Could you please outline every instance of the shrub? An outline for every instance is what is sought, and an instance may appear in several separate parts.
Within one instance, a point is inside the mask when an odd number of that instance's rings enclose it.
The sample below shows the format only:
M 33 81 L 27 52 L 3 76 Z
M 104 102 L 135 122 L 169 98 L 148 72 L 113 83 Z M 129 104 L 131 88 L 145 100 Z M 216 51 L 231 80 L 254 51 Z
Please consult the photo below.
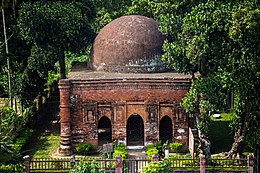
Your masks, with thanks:
M 168 141 L 167 141 L 164 143 L 163 144 L 161 140 L 160 140 L 158 141 L 154 144 L 154 145 L 158 151 L 159 157 L 160 159 L 164 158 L 165 152 L 165 150 L 168 144 Z
M 107 172 L 105 170 L 101 170 L 98 166 L 98 165 L 97 161 L 93 160 L 92 162 L 86 162 L 80 161 L 80 163 L 79 164 L 74 166 L 69 172 L 70 173 L 103 173 Z
M 177 152 L 181 149 L 183 145 L 182 144 L 178 142 L 173 142 L 175 143 L 170 143 L 170 147 L 173 152 Z
M 118 143 L 114 145 L 114 148 L 113 159 L 116 159 L 116 157 L 119 153 L 121 156 L 123 161 L 124 159 L 125 161 L 127 152 L 127 147 L 123 144 Z
M 33 129 L 24 129 L 24 131 L 23 129 L 17 138 L 16 138 L 14 146 L 13 144 L 13 149 L 19 152 L 20 152 L 23 147 L 26 143 L 31 137 L 33 133 Z
M 89 143 L 79 143 L 81 144 L 77 145 L 75 149 L 76 149 L 76 153 L 79 154 L 86 155 L 91 151 L 93 150 L 93 145 Z
M 123 161 L 124 160 L 126 159 L 126 152 L 119 150 L 114 150 L 113 157 L 113 159 L 116 159 L 116 157 L 119 153 L 121 156 Z
M 146 152 L 148 160 L 151 161 L 152 157 L 153 154 L 157 154 L 157 156 L 159 151 L 154 147 L 149 147 Z
M 0 172 L 7 173 L 19 172 L 23 172 L 24 168 L 23 164 L 19 164 L 20 163 L 16 164 L 11 164 L 3 165 L 5 164 L 0 164 Z
M 10 137 L 11 136 L 2 135 L 4 134 L 0 133 L 0 165 L 7 165 L 13 163 L 17 163 L 20 161 L 21 153 L 13 149 L 13 142 Z
M 126 153 L 127 149 L 126 145 L 119 143 L 118 143 L 113 146 L 114 150 L 116 150 L 125 151 Z
M 164 160 L 156 162 L 151 162 L 147 165 L 149 166 L 144 166 L 142 169 L 142 173 L 154 173 L 163 172 L 167 172 L 171 171 L 171 165 L 169 159 L 164 159 Z
M 150 148 L 154 148 L 155 146 L 151 144 L 150 144 L 148 146 L 147 144 L 144 148 L 146 153 Z

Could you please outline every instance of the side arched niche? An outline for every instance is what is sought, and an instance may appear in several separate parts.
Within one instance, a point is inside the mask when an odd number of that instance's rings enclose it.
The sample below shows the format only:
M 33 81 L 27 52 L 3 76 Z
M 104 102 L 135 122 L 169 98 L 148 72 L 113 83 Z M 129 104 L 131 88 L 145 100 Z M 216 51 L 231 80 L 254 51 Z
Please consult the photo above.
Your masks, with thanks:
M 169 143 L 173 142 L 173 128 L 172 119 L 167 115 L 166 115 L 162 117 L 160 121 L 159 128 L 159 137 L 160 139 L 164 144 L 167 140 Z
M 103 116 L 99 119 L 98 124 L 98 145 L 101 146 L 104 144 L 109 143 L 113 142 L 112 141 L 112 131 L 111 122 L 109 118 L 105 116 Z

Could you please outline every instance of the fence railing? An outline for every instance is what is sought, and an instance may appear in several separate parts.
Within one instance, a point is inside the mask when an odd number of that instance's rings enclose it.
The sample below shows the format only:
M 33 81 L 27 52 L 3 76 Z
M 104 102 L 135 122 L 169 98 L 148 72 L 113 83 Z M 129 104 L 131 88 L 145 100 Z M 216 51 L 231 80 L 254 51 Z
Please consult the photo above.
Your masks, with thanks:
M 30 159 L 30 164 L 29 168 L 30 172 L 37 172 L 42 170 L 49 171 L 67 172 L 68 172 L 72 167 L 70 160 L 71 159 L 32 159 L 31 161 Z
M 188 169 L 188 168 L 196 170 L 200 168 L 200 159 L 185 159 L 182 158 L 178 159 L 172 159 L 170 160 L 171 164 L 171 167 L 174 169 L 179 169 L 183 168 Z
M 224 169 L 237 170 L 246 170 L 248 166 L 248 160 L 246 159 L 212 159 L 211 162 L 208 163 L 206 167 L 209 169 L 211 168 L 215 170 L 220 170 L 218 169 L 222 170 Z
M 148 165 L 148 160 L 146 159 L 137 159 L 139 160 L 133 159 L 126 159 L 125 162 L 125 166 L 124 171 L 127 173 L 139 173 L 137 172 L 143 168 L 143 167 Z
M 94 160 L 98 163 L 98 167 L 103 170 L 106 170 L 106 172 L 115 172 L 116 162 L 112 159 L 99 159 L 101 158 L 93 159 L 81 159 L 71 160 L 70 158 L 56 159 L 29 159 L 29 158 L 25 161 L 25 165 L 28 173 L 39 172 L 69 172 L 70 169 L 81 162 L 86 162 Z M 206 170 L 233 170 L 248 171 L 248 159 L 212 159 L 206 166 Z M 170 159 L 172 170 L 200 170 L 201 163 L 199 159 Z M 124 172 L 129 173 L 136 173 L 141 170 L 143 167 L 148 165 L 148 159 L 125 159 L 123 168 Z
M 246 159 L 212 159 L 205 165 L 205 169 L 208 170 L 247 170 L 248 166 L 248 160 Z M 183 170 L 181 169 L 189 170 L 187 169 L 194 170 L 199 170 L 201 166 L 200 164 L 201 160 L 199 159 L 187 159 L 179 158 L 177 159 L 172 159 L 170 160 L 171 164 L 171 168 L 174 170 Z

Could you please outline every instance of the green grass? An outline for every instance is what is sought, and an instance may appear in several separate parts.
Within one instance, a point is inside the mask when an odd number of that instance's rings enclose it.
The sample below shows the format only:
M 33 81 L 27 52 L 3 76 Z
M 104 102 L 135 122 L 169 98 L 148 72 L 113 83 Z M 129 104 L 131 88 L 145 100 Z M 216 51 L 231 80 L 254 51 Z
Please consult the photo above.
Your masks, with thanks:
M 233 135 L 234 135 L 230 127 L 229 128 L 229 124 L 231 120 L 232 115 L 231 114 L 223 113 L 221 114 L 221 118 L 215 118 L 211 117 L 211 121 L 212 120 L 209 127 L 209 138 L 211 142 L 211 150 L 212 154 L 220 153 L 222 152 L 226 152 L 230 150 L 233 142 Z
M 50 158 L 57 153 L 57 150 L 60 144 L 60 137 L 59 126 L 58 121 L 57 123 L 46 126 L 46 128 L 45 130 L 35 131 L 31 139 L 27 144 L 26 149 L 25 147 L 26 153 L 27 154 L 28 154 L 33 158 Z
M 37 145 L 33 148 L 32 155 L 33 158 L 50 158 L 51 156 L 52 155 L 56 153 L 57 149 L 59 146 L 60 139 L 59 135 L 53 135 L 53 134 L 49 136 L 40 136 L 38 140 Z

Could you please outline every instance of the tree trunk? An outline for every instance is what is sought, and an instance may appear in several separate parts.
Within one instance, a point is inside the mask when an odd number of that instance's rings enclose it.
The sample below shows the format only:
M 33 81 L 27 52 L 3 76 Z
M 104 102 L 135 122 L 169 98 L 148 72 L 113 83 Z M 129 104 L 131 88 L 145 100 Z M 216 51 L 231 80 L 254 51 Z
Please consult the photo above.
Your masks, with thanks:
M 211 158 L 210 146 L 211 144 L 208 138 L 207 139 L 207 134 L 205 134 L 205 131 L 201 129 L 200 124 L 201 120 L 200 119 L 200 110 L 199 105 L 201 97 L 198 93 L 196 97 L 196 102 L 193 106 L 194 111 L 195 123 L 197 127 L 199 140 L 198 153 L 200 155 L 204 155 L 206 159 L 207 162 L 210 162 Z M 192 82 L 194 81 L 195 77 L 194 73 L 192 73 Z M 194 87 L 196 87 L 195 85 Z M 205 128 L 207 128 L 206 126 Z
M 66 78 L 65 63 L 65 58 L 64 51 L 62 51 L 62 54 L 61 52 L 59 60 L 60 68 L 60 79 L 65 79 Z
M 13 104 L 12 101 L 12 93 L 11 78 L 10 62 L 9 56 L 8 43 L 8 41 L 7 34 L 5 22 L 5 14 L 4 7 L 2 4 L 2 11 L 3 23 L 4 35 L 5 41 L 5 45 L 7 57 L 7 61 L 8 75 L 8 86 L 9 92 L 8 90 L 9 94 L 9 105 L 11 108 Z
M 233 142 L 231 150 L 227 153 L 226 157 L 229 158 L 241 158 L 242 156 L 242 146 L 243 148 L 242 144 L 244 140 L 245 134 L 245 121 L 242 121 L 237 125 L 236 130 L 234 136 L 234 142 Z
M 234 136 L 234 142 L 233 142 L 231 150 L 227 153 L 227 158 L 241 158 L 242 156 L 243 147 L 243 143 L 246 133 L 246 129 L 247 129 L 246 125 L 248 124 L 249 116 L 248 114 L 249 110 L 249 103 L 247 99 L 246 99 L 243 101 L 240 102 L 245 104 L 239 109 L 244 111 L 240 114 L 240 120 L 238 124 L 236 126 L 236 130 Z
M 207 134 L 205 134 L 205 132 L 201 129 L 200 124 L 200 120 L 199 113 L 200 115 L 199 108 L 199 102 L 196 103 L 198 103 L 196 107 L 194 107 L 194 113 L 195 119 L 197 126 L 198 131 L 199 143 L 198 149 L 199 155 L 204 155 L 206 159 L 207 163 L 210 162 L 211 158 L 210 146 L 211 144 L 207 136 Z M 197 96 L 198 98 L 198 102 L 199 100 L 199 96 Z

